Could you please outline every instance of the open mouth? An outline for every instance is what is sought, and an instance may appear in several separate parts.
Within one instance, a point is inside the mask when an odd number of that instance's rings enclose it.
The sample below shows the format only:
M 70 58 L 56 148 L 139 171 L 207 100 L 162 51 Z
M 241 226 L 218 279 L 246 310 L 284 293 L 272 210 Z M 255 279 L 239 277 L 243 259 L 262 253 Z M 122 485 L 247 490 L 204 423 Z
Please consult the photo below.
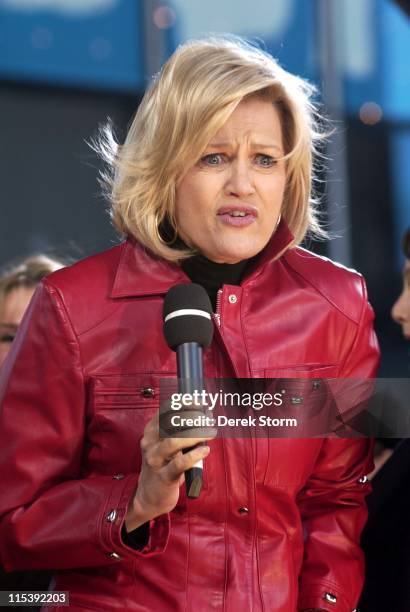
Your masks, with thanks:
M 257 215 L 257 211 L 251 208 L 243 207 L 238 208 L 230 207 L 222 207 L 217 214 L 218 217 L 223 223 L 232 227 L 245 227 L 255 222 Z
M 245 216 L 257 217 L 258 215 L 257 209 L 253 207 L 244 205 L 237 206 L 225 206 L 221 207 L 218 211 L 218 216 L 228 215 L 231 217 L 247 217 Z
M 247 213 L 244 211 L 234 211 L 227 213 L 232 217 L 244 217 L 249 213 Z

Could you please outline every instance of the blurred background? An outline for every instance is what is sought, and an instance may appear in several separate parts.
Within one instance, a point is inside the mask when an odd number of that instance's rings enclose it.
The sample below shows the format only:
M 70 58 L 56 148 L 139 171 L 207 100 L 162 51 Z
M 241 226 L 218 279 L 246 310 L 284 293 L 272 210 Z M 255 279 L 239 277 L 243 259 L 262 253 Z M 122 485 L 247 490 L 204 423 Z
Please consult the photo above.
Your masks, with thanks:
M 400 248 L 401 236 L 410 222 L 410 0 L 171 0 L 0 0 L 0 172 L 1 188 L 0 265 L 38 250 L 59 256 L 82 257 L 104 249 L 119 241 L 110 225 L 97 180 L 98 160 L 86 143 L 96 134 L 97 126 L 111 116 L 120 141 L 151 77 L 180 42 L 208 33 L 229 32 L 255 38 L 288 69 L 318 84 L 327 113 L 336 123 L 337 131 L 328 148 L 327 171 L 323 173 L 323 205 L 328 217 L 328 226 L 336 237 L 328 243 L 310 243 L 306 246 L 363 272 L 376 313 L 376 327 L 382 346 L 382 376 L 409 376 L 408 350 L 397 325 L 390 321 L 390 308 L 400 289 L 403 261 Z

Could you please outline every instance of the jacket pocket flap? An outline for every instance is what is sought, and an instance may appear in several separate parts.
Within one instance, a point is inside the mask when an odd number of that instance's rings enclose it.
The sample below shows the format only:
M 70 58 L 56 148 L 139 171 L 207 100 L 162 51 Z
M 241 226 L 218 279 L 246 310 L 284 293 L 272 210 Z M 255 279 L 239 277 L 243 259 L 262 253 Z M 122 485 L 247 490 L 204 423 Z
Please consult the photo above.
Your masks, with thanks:
M 119 408 L 140 409 L 156 407 L 159 405 L 160 387 L 160 382 L 162 378 L 177 377 L 174 373 L 140 373 L 136 374 L 123 374 L 103 375 L 92 377 L 89 383 L 89 397 L 91 406 L 95 409 L 114 409 Z

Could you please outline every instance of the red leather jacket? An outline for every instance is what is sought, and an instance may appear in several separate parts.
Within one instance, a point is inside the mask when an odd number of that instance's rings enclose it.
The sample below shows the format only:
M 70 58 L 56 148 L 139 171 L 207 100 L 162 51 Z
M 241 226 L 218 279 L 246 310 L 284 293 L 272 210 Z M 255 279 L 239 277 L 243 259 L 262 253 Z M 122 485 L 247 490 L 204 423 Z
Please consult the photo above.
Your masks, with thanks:
M 188 281 L 180 267 L 152 257 L 131 239 L 120 245 L 49 276 L 36 293 L 2 373 L 0 389 L 3 403 L 0 434 L 2 489 L 0 497 L 1 561 L 7 569 L 50 568 L 56 570 L 55 590 L 70 591 L 71 610 L 188 611 L 251 611 L 288 612 L 308 608 L 352 612 L 362 587 L 363 567 L 359 539 L 366 517 L 364 498 L 370 489 L 358 479 L 372 469 L 371 444 L 367 439 L 215 439 L 206 460 L 203 491 L 199 500 L 187 500 L 183 488 L 175 511 L 151 521 L 149 543 L 139 552 L 122 543 L 121 528 L 129 500 L 136 488 L 140 463 L 139 441 L 145 424 L 158 407 L 158 378 L 176 374 L 175 354 L 165 344 L 162 328 L 162 297 L 173 284 Z M 373 318 L 361 276 L 297 247 L 274 259 L 292 240 L 283 222 L 257 265 L 240 286 L 223 286 L 213 344 L 205 353 L 204 364 L 206 377 L 374 377 L 378 360 L 378 349 L 372 326 Z

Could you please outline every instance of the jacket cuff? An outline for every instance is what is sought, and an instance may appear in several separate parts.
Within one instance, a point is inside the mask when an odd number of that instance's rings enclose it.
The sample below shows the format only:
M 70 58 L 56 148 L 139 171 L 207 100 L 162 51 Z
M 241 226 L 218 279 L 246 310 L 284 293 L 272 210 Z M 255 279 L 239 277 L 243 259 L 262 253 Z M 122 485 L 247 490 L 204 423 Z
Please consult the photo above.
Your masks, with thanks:
M 299 611 L 314 609 L 326 610 L 328 612 L 356 612 L 356 609 L 341 592 L 339 588 L 334 585 L 323 583 L 320 584 L 316 583 L 314 584 L 305 584 L 299 595 L 298 606 Z
M 150 522 L 147 522 L 142 525 L 131 532 L 127 532 L 125 525 L 123 522 L 121 533 L 122 540 L 125 545 L 134 549 L 139 550 L 143 549 L 148 543 L 150 534 Z
M 113 486 L 102 516 L 100 534 L 103 547 L 108 557 L 112 558 L 113 562 L 126 560 L 130 561 L 141 556 L 148 557 L 154 556 L 165 551 L 168 542 L 170 530 L 170 522 L 169 513 L 159 516 L 149 522 L 149 531 L 147 539 L 140 548 L 134 548 L 122 540 L 122 530 L 129 503 L 133 496 L 138 482 L 138 476 L 134 475 L 126 476 L 118 475 L 113 477 Z

